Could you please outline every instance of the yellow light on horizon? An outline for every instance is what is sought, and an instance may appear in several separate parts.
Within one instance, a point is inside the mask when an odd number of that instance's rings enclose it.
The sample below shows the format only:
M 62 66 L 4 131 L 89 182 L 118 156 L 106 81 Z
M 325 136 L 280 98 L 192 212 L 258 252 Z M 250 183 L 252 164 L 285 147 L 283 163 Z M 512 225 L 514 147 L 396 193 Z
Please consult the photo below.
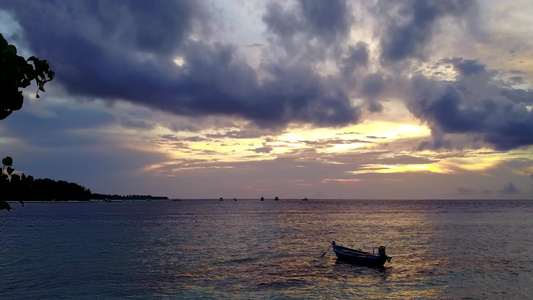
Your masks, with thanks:
M 362 169 L 354 171 L 349 172 L 349 174 L 365 174 L 376 173 L 380 174 L 403 173 L 427 172 L 436 173 L 449 173 L 449 171 L 445 170 L 434 164 L 406 164 L 392 165 L 370 164 L 366 164 Z
M 484 171 L 493 167 L 502 162 L 502 157 L 498 156 L 472 156 L 474 157 L 458 158 L 452 158 L 443 160 L 442 163 L 450 166 L 468 171 Z

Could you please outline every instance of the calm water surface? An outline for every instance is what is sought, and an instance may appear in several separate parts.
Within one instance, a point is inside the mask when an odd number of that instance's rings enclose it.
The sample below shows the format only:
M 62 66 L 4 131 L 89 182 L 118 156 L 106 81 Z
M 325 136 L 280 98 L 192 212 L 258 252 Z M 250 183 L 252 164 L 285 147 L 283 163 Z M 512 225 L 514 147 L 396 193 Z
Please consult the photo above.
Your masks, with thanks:
M 524 299 L 533 297 L 533 201 L 375 201 L 341 200 L 279 201 L 266 200 L 218 201 L 189 201 L 175 202 L 67 203 L 29 203 L 9 213 L 0 212 L 0 299 L 388 299 Z M 332 239 L 346 246 L 371 250 L 373 246 L 385 245 L 393 261 L 381 270 L 338 262 L 330 248 L 322 258 Z

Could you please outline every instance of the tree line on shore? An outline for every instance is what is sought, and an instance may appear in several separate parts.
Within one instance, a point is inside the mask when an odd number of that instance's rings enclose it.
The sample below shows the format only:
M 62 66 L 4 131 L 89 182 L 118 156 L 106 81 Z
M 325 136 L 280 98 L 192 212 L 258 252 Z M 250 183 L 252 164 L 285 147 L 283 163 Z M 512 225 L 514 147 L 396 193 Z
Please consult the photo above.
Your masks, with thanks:
M 14 174 L 9 177 L 4 174 L 2 174 L 0 181 L 0 200 L 7 201 L 65 201 L 69 200 L 88 201 L 92 198 L 92 192 L 88 189 L 78 184 L 61 180 L 57 181 L 48 178 L 35 180 L 30 176 Z
M 2 174 L 0 180 L 0 201 L 88 201 L 92 199 L 97 200 L 122 200 L 126 199 L 137 200 L 156 200 L 169 199 L 165 197 L 147 195 L 116 195 L 93 193 L 88 189 L 78 184 L 61 180 L 57 181 L 48 178 L 35 180 L 30 176 L 14 174 L 9 177 L 5 174 Z
M 99 200 L 116 200 L 133 199 L 156 200 L 169 199 L 166 197 L 156 197 L 148 195 L 113 195 L 93 193 L 88 189 L 78 184 L 62 180 L 56 181 L 48 178 L 42 179 L 34 179 L 33 176 L 26 176 L 23 172 L 21 175 L 14 173 L 13 160 L 11 157 L 6 157 L 1 160 L 3 165 L 0 176 L 0 210 L 11 210 L 12 208 L 7 201 L 18 201 L 22 203 L 25 201 L 88 201 L 92 199 Z

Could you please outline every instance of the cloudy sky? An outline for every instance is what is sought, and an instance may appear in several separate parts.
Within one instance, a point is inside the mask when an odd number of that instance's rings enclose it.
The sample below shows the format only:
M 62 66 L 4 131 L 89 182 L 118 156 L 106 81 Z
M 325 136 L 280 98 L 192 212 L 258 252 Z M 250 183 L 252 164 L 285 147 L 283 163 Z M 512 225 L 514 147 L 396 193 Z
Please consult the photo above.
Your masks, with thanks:
M 533 198 L 533 1 L 332 1 L 255 1 L 245 0 L 167 1 L 61 1 L 5 0 L 0 3 L 0 33 L 25 56 L 35 55 L 48 60 L 56 76 L 38 100 L 33 87 L 26 89 L 24 107 L 0 123 L 1 156 L 13 156 L 15 169 L 35 177 L 76 182 L 98 193 L 163 195 L 180 198 L 295 198 L 427 199 L 436 198 L 493 199 Z

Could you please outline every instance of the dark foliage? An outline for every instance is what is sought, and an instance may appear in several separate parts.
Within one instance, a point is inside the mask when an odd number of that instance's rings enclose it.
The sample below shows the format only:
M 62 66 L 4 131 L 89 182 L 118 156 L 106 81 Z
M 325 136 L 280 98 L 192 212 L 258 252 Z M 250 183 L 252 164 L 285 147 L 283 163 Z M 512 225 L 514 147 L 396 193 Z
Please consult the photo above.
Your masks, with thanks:
M 11 157 L 6 157 L 2 159 L 3 168 L 0 177 L 0 210 L 11 210 L 12 208 L 7 201 L 18 201 L 22 203 L 25 201 L 66 201 L 70 200 L 87 201 L 91 199 L 92 194 L 90 190 L 80 185 L 60 180 L 56 181 L 49 179 L 39 179 L 35 180 L 32 176 L 13 174 L 14 170 L 12 166 L 13 161 Z
M 12 176 L 10 181 L 6 175 L 2 175 L 0 182 L 0 186 L 3 193 L 0 193 L 0 201 L 4 202 L 7 201 L 66 201 L 70 200 L 85 201 L 89 201 L 92 194 L 90 190 L 78 184 L 60 180 L 56 181 L 47 178 L 34 180 L 35 181 L 24 180 L 23 177 L 16 174 Z
M 15 46 L 8 43 L 0 33 L 0 120 L 4 119 L 9 116 L 12 112 L 21 108 L 23 103 L 23 95 L 19 88 L 26 88 L 34 81 L 38 87 L 36 97 L 39 98 L 38 91 L 45 91 L 44 88 L 45 83 L 52 80 L 55 74 L 50 68 L 49 63 L 45 60 L 40 60 L 34 56 L 27 59 L 17 55 L 17 50 Z

